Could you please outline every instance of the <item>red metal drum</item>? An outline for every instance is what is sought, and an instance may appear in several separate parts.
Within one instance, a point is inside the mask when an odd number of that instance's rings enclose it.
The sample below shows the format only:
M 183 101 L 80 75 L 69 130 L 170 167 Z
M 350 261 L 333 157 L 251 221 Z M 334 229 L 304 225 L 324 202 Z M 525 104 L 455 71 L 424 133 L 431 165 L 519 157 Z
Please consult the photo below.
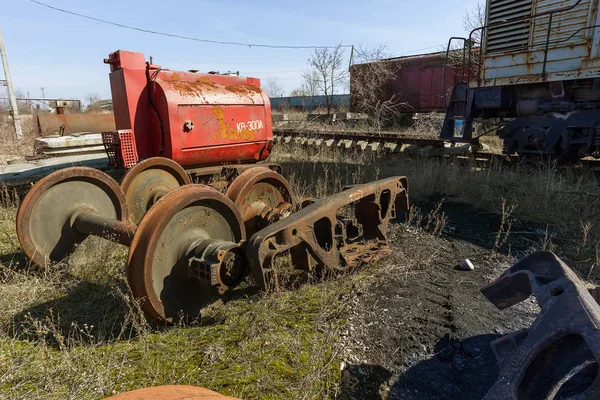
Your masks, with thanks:
M 111 65 L 110 78 L 115 120 L 117 130 L 132 129 L 135 139 L 137 154 L 140 159 L 158 156 L 169 158 L 185 167 L 227 164 L 252 163 L 266 159 L 272 147 L 272 130 L 270 102 L 268 96 L 260 87 L 260 80 L 255 78 L 191 72 L 174 72 L 145 62 L 144 54 L 124 51 L 118 51 L 111 54 L 105 62 Z

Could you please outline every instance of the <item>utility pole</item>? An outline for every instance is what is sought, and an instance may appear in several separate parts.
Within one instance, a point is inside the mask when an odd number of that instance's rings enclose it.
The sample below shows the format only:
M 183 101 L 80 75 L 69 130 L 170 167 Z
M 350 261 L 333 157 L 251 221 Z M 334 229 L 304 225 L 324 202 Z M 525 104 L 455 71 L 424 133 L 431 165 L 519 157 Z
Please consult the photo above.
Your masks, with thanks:
M 45 87 L 40 87 L 41 93 L 42 95 L 42 99 L 46 98 L 45 97 Z
M 9 68 L 4 41 L 1 28 L 0 29 L 0 57 L 2 61 L 10 105 L 12 110 L 12 116 L 14 123 L 16 137 L 18 140 L 22 138 L 22 133 L 21 122 L 19 118 L 18 107 L 13 88 Z

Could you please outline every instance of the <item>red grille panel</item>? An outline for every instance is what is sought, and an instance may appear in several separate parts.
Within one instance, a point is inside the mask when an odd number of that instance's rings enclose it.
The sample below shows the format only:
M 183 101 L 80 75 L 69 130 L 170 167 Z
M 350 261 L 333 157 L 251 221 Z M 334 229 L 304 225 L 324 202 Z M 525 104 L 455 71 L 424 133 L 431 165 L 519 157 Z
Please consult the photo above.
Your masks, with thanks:
M 115 168 L 119 168 L 123 167 L 127 169 L 135 165 L 138 161 L 138 156 L 134 136 L 131 130 L 120 130 L 117 132 L 102 132 L 102 139 L 109 161 L 109 166 Z
M 136 147 L 135 142 L 135 138 L 131 130 L 119 130 L 118 132 L 119 136 L 122 160 L 124 168 L 128 169 L 134 166 L 138 161 L 138 156 Z
M 120 154 L 120 147 L 119 134 L 116 132 L 102 132 L 102 138 L 103 144 L 109 160 L 109 167 L 118 168 L 122 166 L 122 160 Z

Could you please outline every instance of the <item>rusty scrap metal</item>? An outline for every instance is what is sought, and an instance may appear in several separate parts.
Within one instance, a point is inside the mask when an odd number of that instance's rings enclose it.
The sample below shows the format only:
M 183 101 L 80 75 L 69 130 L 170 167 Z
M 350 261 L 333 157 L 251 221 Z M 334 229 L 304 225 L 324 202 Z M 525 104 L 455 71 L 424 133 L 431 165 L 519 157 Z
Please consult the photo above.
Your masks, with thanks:
M 127 171 L 121 182 L 121 187 L 125 195 L 126 201 L 129 211 L 129 219 L 132 224 L 138 224 L 149 208 L 168 192 L 178 187 L 192 183 L 191 179 L 184 169 L 177 163 L 169 159 L 162 157 L 153 157 L 139 163 Z
M 200 310 L 218 293 L 222 283 L 234 286 L 242 282 L 239 276 L 233 283 L 228 280 L 228 267 L 236 264 L 237 258 L 232 259 L 221 253 L 227 244 L 232 244 L 228 249 L 236 255 L 235 245 L 245 242 L 246 237 L 243 220 L 235 204 L 225 196 L 209 186 L 201 185 L 186 185 L 171 191 L 149 210 L 140 223 L 130 248 L 127 274 L 130 287 L 134 296 L 141 301 L 142 310 L 152 319 L 169 323 L 176 322 L 182 318 L 191 319 L 199 317 Z M 198 263 L 206 265 L 207 275 Z
M 276 221 L 289 215 L 293 212 L 296 202 L 291 185 L 285 178 L 276 172 L 266 167 L 255 167 L 242 172 L 229 186 L 225 195 L 234 202 L 240 211 L 245 224 L 247 236 L 251 236 Z
M 298 206 L 290 185 L 283 177 L 269 168 L 255 167 L 242 172 L 231 184 L 226 195 L 207 185 L 183 184 L 175 178 L 177 174 L 167 168 L 166 181 L 175 183 L 165 187 L 165 176 L 154 174 L 169 166 L 170 162 L 148 160 L 149 170 L 143 162 L 131 182 L 120 186 L 109 176 L 97 170 L 83 167 L 74 167 L 55 172 L 34 185 L 22 203 L 17 216 L 17 233 L 22 246 L 28 257 L 41 266 L 60 261 L 69 256 L 88 235 L 95 235 L 130 246 L 127 273 L 131 291 L 148 317 L 166 323 L 198 318 L 202 309 L 218 298 L 225 298 L 252 273 L 261 289 L 270 290 L 271 276 L 278 287 L 272 263 L 276 256 L 289 250 L 295 268 L 312 272 L 343 271 L 377 258 L 387 247 L 386 231 L 390 220 L 400 211 L 408 210 L 407 183 L 406 178 L 391 178 L 352 187 L 335 195 L 309 204 L 297 213 L 291 214 Z M 132 195 L 132 199 L 149 200 L 139 210 L 140 223 L 136 226 L 130 219 L 127 197 L 123 190 L 137 185 L 142 196 Z M 143 177 L 146 171 L 152 184 L 136 183 L 136 177 Z M 247 242 L 248 232 L 255 235 Z
M 108 175 L 98 170 L 85 167 L 72 167 L 55 172 L 45 177 L 34 185 L 22 202 L 18 210 L 16 223 L 18 239 L 26 255 L 34 262 L 43 267 L 52 262 L 59 262 L 72 253 L 78 244 L 90 234 L 97 234 L 116 237 L 118 242 L 126 244 L 135 229 L 123 224 L 128 218 L 128 211 L 124 196 L 118 184 Z M 100 216 L 106 222 L 99 225 L 94 229 L 89 231 L 87 222 Z M 83 230 L 72 229 L 78 227 Z
M 275 257 L 290 249 L 294 268 L 310 271 L 326 268 L 332 271 L 344 271 L 372 259 L 386 247 L 387 239 L 386 233 L 389 222 L 398 212 L 408 210 L 407 179 L 402 177 L 394 177 L 356 186 L 316 202 L 298 212 L 267 227 L 250 238 L 247 249 L 247 258 L 251 266 L 255 280 L 261 289 L 267 291 L 278 288 L 277 272 L 272 268 Z M 338 211 L 352 205 L 354 218 L 346 218 L 338 215 Z
M 239 400 L 235 398 L 221 395 L 218 393 L 203 388 L 181 385 L 171 385 L 167 386 L 162 386 L 140 389 L 120 394 L 106 398 L 105 400 L 138 400 L 142 399 L 147 400 L 205 400 Z
M 496 281 L 481 289 L 482 294 L 501 310 L 511 307 L 534 295 L 541 310 L 532 327 L 505 336 L 493 342 L 492 347 L 501 369 L 499 377 L 484 399 L 488 400 L 525 399 L 531 400 L 562 399 L 583 400 L 600 398 L 600 378 L 598 374 L 598 360 L 600 356 L 600 307 L 597 301 L 597 290 L 590 291 L 571 269 L 551 252 L 538 252 L 525 258 L 513 266 Z
M 99 133 L 115 130 L 115 122 L 113 113 L 101 114 L 51 114 L 36 114 L 34 122 L 38 136 L 43 136 L 54 135 L 59 133 L 63 136 L 82 132 Z

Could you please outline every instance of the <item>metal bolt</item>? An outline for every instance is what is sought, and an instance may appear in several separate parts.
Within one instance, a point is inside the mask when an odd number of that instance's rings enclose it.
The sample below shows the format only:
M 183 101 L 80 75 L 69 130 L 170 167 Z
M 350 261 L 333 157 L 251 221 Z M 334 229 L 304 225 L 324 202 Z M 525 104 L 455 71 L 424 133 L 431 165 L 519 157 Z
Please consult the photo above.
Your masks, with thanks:
M 191 132 L 194 128 L 194 123 L 192 121 L 186 120 L 188 121 L 185 121 L 183 129 L 184 129 L 184 132 Z

